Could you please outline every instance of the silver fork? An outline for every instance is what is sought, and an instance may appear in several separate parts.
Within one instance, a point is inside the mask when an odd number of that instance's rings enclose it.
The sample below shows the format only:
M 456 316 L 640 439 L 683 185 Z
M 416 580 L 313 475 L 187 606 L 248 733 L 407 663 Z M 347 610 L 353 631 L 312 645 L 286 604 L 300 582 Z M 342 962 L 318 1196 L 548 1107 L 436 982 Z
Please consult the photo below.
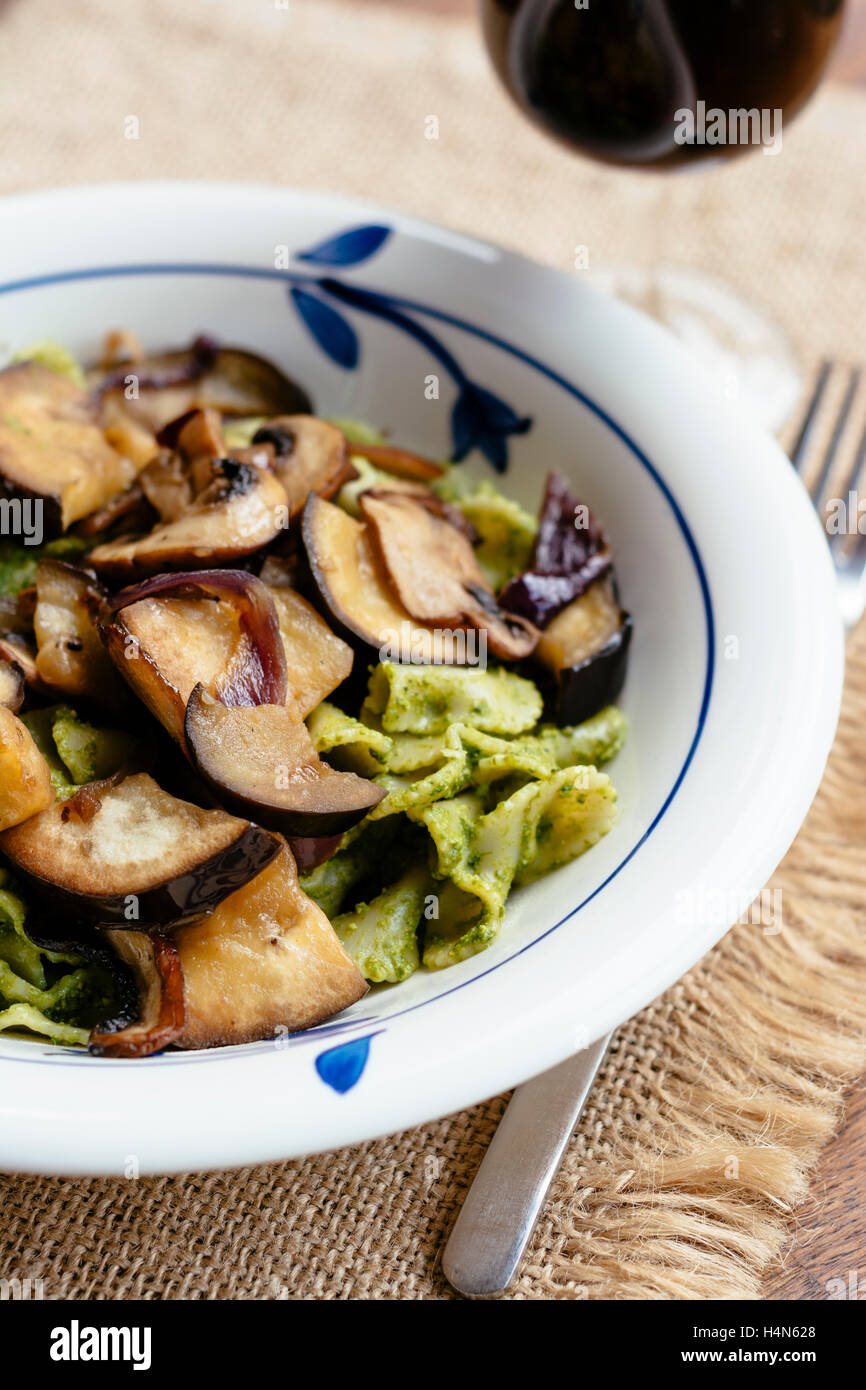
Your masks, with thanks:
M 516 1088 L 467 1195 L 443 1254 L 442 1269 L 451 1286 L 468 1297 L 488 1297 L 505 1291 L 516 1276 L 550 1188 L 597 1077 L 612 1038 L 612 1032 L 583 1051 Z M 859 533 L 859 482 L 866 456 L 866 426 L 842 491 L 840 514 L 848 520 L 845 529 L 828 532 L 828 541 L 838 580 L 839 599 L 846 628 L 851 631 L 866 609 L 866 534 Z M 862 373 L 851 367 L 830 440 L 808 492 L 823 521 L 825 497 L 852 414 Z M 835 364 L 823 361 L 791 453 L 791 460 L 801 476 L 806 469 Z M 866 533 L 866 498 L 862 525 Z

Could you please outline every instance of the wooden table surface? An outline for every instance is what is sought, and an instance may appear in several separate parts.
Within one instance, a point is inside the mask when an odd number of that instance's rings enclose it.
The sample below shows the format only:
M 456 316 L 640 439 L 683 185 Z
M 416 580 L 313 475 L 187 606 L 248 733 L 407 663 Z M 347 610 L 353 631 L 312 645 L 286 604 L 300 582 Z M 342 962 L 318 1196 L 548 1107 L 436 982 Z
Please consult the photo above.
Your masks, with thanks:
M 824 1151 L 814 1181 L 810 1200 L 792 1224 L 792 1241 L 783 1256 L 783 1267 L 771 1273 L 764 1283 L 764 1297 L 769 1300 L 820 1300 L 829 1298 L 828 1281 L 854 1275 L 853 1288 L 862 1280 L 862 1298 L 866 1298 L 866 1080 L 852 1089 L 841 1131 Z M 838 80 L 866 86 L 866 0 L 852 0 L 832 75 Z M 477 8 L 475 0 L 390 0 L 395 5 L 446 14 L 471 16 Z

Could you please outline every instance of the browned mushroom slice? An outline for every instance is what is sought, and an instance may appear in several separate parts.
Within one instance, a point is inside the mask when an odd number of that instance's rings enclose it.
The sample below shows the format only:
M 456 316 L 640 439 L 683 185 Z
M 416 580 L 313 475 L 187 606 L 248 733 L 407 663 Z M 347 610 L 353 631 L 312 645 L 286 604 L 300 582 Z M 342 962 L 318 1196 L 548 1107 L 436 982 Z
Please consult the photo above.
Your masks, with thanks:
M 268 472 L 231 459 L 220 460 L 218 475 L 185 513 L 175 521 L 160 526 L 144 537 L 107 543 L 91 552 L 88 561 L 100 574 L 114 581 L 175 570 L 188 570 L 229 563 L 253 553 L 272 541 L 289 524 L 286 493 L 279 481 Z
M 296 719 L 302 720 L 350 675 L 353 663 L 353 650 L 335 634 L 308 601 L 289 587 L 270 588 L 270 593 L 275 606 L 286 657 L 288 695 L 286 703 L 292 708 Z
M 269 705 L 226 707 L 197 685 L 187 704 L 184 730 L 186 745 L 197 770 L 217 795 L 221 803 L 239 814 L 254 816 L 258 823 L 292 836 L 305 837 L 329 836 L 344 831 L 362 819 L 385 796 L 382 789 L 356 774 L 337 771 L 320 760 L 305 725 L 297 721 L 285 706 Z
M 155 519 L 153 510 L 140 485 L 137 481 L 132 486 L 117 494 L 106 505 L 76 524 L 73 529 L 75 535 L 86 539 L 95 538 L 115 527 L 115 535 L 121 533 L 138 532 L 152 525 Z
M 443 466 L 403 449 L 386 445 L 360 443 L 352 442 L 351 452 L 366 459 L 376 467 L 385 472 L 402 479 L 430 482 L 442 476 L 445 470 Z
M 92 576 L 83 570 L 59 560 L 44 558 L 39 563 L 36 582 L 37 600 L 33 621 L 37 645 L 36 674 L 43 685 L 52 691 L 74 698 L 84 697 L 105 705 L 118 705 L 126 693 L 100 638 L 96 618 L 103 591 Z
M 185 988 L 186 1023 L 176 1045 L 185 1048 L 201 1048 L 244 1043 L 315 1026 L 363 997 L 368 987 L 356 965 L 346 953 L 325 914 L 300 888 L 293 856 L 284 844 L 279 854 L 257 878 L 225 900 L 207 920 L 178 930 L 173 937 L 180 959 Z
M 137 930 L 202 917 L 261 870 L 276 853 L 275 838 L 256 826 L 218 810 L 205 810 L 167 794 L 146 774 L 136 774 L 115 784 L 91 784 L 68 801 L 55 804 L 0 834 L 0 849 L 39 896 L 70 912 L 74 919 L 117 924 Z
M 139 476 L 138 483 L 146 499 L 164 523 L 171 523 L 183 517 L 191 508 L 194 498 L 192 482 L 184 460 L 173 449 L 161 448 L 144 468 Z
M 37 656 L 35 648 L 25 637 L 17 633 L 6 633 L 0 639 L 0 658 L 18 666 L 23 673 L 27 686 L 35 692 L 50 696 L 51 692 L 41 681 L 37 672 Z
M 0 706 L 14 713 L 19 710 L 24 698 L 26 687 L 24 674 L 19 664 L 0 657 Z
M 221 415 L 214 409 L 193 408 L 167 424 L 158 434 L 157 441 L 160 445 L 180 452 L 188 462 L 203 455 L 212 459 L 224 456 L 226 452 Z
M 486 631 L 489 650 L 502 659 L 516 660 L 529 656 L 538 639 L 538 631 L 526 620 L 500 610 L 467 537 L 460 530 L 416 500 L 402 493 L 365 493 L 360 500 L 362 514 L 369 523 L 387 574 L 402 604 L 413 618 L 440 627 L 470 626 Z
M 118 401 L 121 409 L 156 433 L 171 421 L 191 410 L 212 408 L 227 416 L 270 416 L 311 411 L 312 407 L 306 392 L 269 361 L 252 353 L 229 347 L 221 347 L 208 338 L 199 338 L 187 349 L 148 356 L 106 371 L 101 369 L 91 373 L 89 379 L 97 394 L 106 401 Z M 131 380 L 137 389 L 132 400 L 127 386 Z
M 348 444 L 342 432 L 335 426 L 309 415 L 295 415 L 272 419 L 253 436 L 253 445 L 270 445 L 273 451 L 273 470 L 288 494 L 291 517 L 300 514 L 311 491 L 324 498 L 332 497 L 344 483 L 356 477 L 357 473 L 351 463 Z
M 164 935 L 108 928 L 101 934 L 133 977 L 137 999 L 130 1011 L 132 1017 L 125 1016 L 99 1024 L 92 1030 L 89 1041 L 90 1051 L 98 1056 L 132 1058 L 149 1056 L 176 1042 L 183 1032 L 185 1023 L 184 986 L 180 957 L 175 943 Z
M 304 546 L 318 595 L 339 635 L 354 647 L 371 648 L 382 658 L 409 660 L 423 664 L 448 664 L 462 660 L 460 645 L 453 642 L 450 634 L 413 620 L 391 589 L 367 527 L 350 516 L 338 506 L 312 495 L 306 503 L 303 521 Z
M 23 362 L 0 370 L 0 486 L 7 496 L 39 500 L 43 505 L 43 522 L 46 533 L 57 533 L 102 506 L 132 483 L 136 471 L 132 462 L 115 451 L 100 430 L 96 408 L 83 390 L 61 375 L 33 362 Z

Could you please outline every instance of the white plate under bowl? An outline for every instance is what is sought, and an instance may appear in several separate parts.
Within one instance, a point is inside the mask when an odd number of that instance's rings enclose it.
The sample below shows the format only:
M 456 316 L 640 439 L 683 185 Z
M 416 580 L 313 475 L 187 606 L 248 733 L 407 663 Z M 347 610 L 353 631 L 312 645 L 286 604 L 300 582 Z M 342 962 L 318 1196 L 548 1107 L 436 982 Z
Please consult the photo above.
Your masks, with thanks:
M 766 882 L 796 833 L 818 786 L 837 722 L 844 648 L 827 547 L 805 493 L 780 448 L 720 401 L 677 343 L 651 321 L 569 277 L 402 214 L 338 197 L 259 187 L 167 183 L 84 188 L 11 198 L 0 204 L 0 350 L 51 336 L 90 356 L 108 327 L 131 326 L 154 348 L 204 333 L 264 352 L 309 387 L 320 413 L 366 417 L 424 453 L 446 457 L 452 448 L 452 410 L 459 393 L 483 387 L 511 409 L 487 405 L 487 441 L 495 452 L 497 430 L 531 416 L 531 429 L 508 438 L 504 489 L 534 509 L 548 468 L 558 467 L 605 522 L 615 550 L 622 593 L 634 616 L 635 634 L 624 704 L 632 728 L 628 745 L 609 769 L 620 793 L 621 817 L 608 837 L 583 858 L 512 897 L 502 935 L 486 953 L 441 973 L 420 972 L 403 985 L 375 991 L 335 1022 L 287 1040 L 194 1054 L 166 1053 L 144 1061 L 101 1060 L 34 1041 L 0 1038 L 0 1169 L 68 1173 L 157 1172 L 234 1165 L 330 1149 L 428 1120 L 503 1090 L 551 1066 L 651 1001 L 705 953 Z M 309 260 L 301 254 L 358 226 L 390 229 L 349 238 Z M 465 465 L 478 477 L 496 476 L 476 449 Z

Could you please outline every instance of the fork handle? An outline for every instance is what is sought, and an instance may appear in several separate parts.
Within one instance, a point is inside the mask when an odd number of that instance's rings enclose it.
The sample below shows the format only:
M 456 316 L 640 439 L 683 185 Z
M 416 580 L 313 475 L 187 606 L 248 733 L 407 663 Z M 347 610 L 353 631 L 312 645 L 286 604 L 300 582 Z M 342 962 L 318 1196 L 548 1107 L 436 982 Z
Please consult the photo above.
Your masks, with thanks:
M 510 1101 L 466 1197 L 442 1257 L 444 1275 L 457 1291 L 469 1297 L 484 1297 L 503 1292 L 515 1276 L 542 1209 L 547 1194 L 606 1053 L 613 1034 L 608 1034 L 581 1052 L 519 1087 Z

